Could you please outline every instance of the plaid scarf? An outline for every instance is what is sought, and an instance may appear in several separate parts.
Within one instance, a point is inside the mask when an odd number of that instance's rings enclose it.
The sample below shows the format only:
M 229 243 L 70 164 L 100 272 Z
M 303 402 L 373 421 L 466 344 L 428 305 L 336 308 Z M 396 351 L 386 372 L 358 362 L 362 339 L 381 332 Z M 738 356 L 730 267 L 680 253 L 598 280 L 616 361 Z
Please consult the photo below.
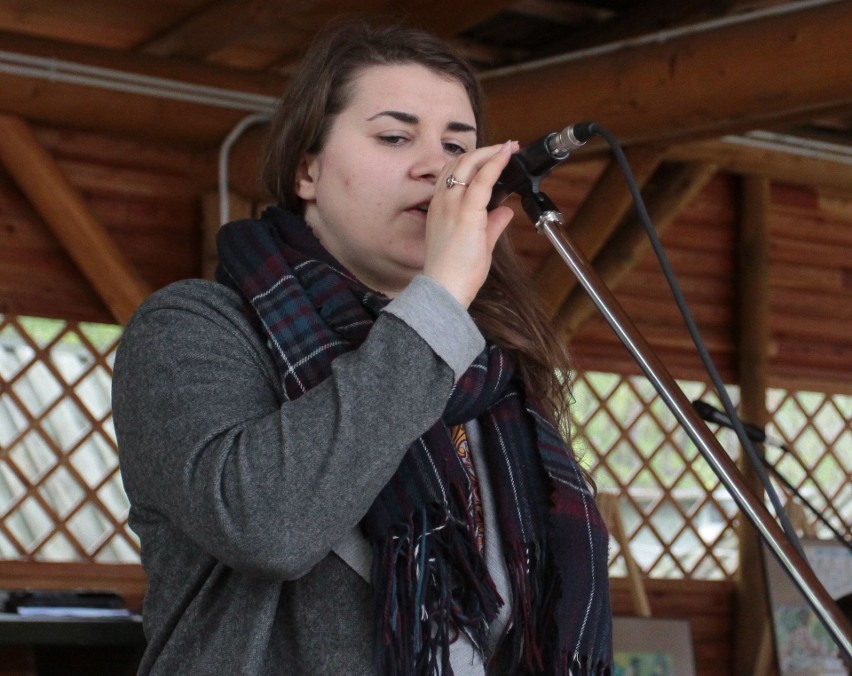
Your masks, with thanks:
M 413 676 L 451 673 L 448 647 L 458 632 L 464 632 L 482 654 L 516 674 L 611 674 L 611 629 L 607 569 L 607 534 L 579 466 L 548 418 L 526 394 L 508 353 L 490 343 L 454 387 L 441 420 L 412 444 L 392 479 L 377 497 L 360 525 L 374 552 L 372 579 L 376 602 L 374 652 L 378 674 Z M 388 299 L 364 287 L 324 250 L 300 216 L 270 207 L 259 221 L 239 221 L 223 226 L 218 239 L 220 262 L 216 279 L 243 295 L 246 310 L 270 344 L 288 399 L 294 400 L 329 376 L 334 358 L 361 345 Z M 456 454 L 448 428 L 477 418 L 481 426 L 512 592 L 512 619 L 495 655 L 487 655 L 487 629 L 502 604 L 475 541 L 468 513 L 469 479 Z

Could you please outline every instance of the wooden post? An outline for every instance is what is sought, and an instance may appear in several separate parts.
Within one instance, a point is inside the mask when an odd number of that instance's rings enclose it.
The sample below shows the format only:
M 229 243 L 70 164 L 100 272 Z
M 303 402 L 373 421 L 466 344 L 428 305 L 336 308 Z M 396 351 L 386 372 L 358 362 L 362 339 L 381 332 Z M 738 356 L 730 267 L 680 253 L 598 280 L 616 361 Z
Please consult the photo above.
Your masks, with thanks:
M 768 421 L 765 398 L 767 386 L 767 367 L 770 341 L 768 284 L 769 270 L 769 226 L 770 184 L 766 178 L 746 175 L 742 182 L 742 207 L 739 246 L 739 350 L 740 414 L 743 420 L 763 427 Z M 737 585 L 735 620 L 734 673 L 763 675 L 755 671 L 761 651 L 766 652 L 766 640 L 772 641 L 769 620 L 769 611 L 760 538 L 746 519 L 741 519 L 739 529 L 740 557 Z M 744 456 L 739 462 L 747 482 L 758 495 L 763 495 L 763 487 Z
M 19 118 L 0 114 L 0 160 L 98 294 L 120 324 L 126 323 L 138 305 L 151 291 L 146 283 L 142 280 L 103 226 L 91 212 L 81 195 L 68 181 L 50 155 L 38 141 L 27 123 Z
M 632 556 L 630 545 L 619 508 L 619 497 L 611 493 L 598 493 L 596 501 L 607 529 L 618 544 L 625 562 L 630 589 L 630 594 L 635 614 L 640 617 L 651 617 L 651 610 L 641 571 Z

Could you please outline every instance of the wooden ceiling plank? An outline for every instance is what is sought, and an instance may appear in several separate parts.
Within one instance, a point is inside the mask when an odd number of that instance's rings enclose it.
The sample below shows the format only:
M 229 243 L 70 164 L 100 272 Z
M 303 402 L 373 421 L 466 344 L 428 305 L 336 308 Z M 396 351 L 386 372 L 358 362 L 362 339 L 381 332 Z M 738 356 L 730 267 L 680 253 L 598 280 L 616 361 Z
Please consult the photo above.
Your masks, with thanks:
M 550 0 L 520 0 L 512 5 L 510 10 L 514 13 L 544 19 L 549 21 L 571 25 L 591 22 L 589 21 L 600 22 L 611 19 L 615 15 L 614 11 L 604 8 L 594 7 L 588 4 Z
M 632 203 L 623 174 L 617 163 L 613 159 L 565 227 L 579 247 L 590 260 L 597 255 Z M 558 253 L 552 251 L 535 274 L 533 284 L 549 317 L 554 316 L 576 286 L 578 280 L 571 273 Z M 626 155 L 637 183 L 641 186 L 648 180 L 663 158 L 661 149 L 649 146 L 637 146 L 626 150 Z
M 649 184 L 649 194 L 644 198 L 648 212 L 658 234 L 662 233 L 716 172 L 716 167 L 712 165 L 682 165 L 672 170 L 662 167 Z M 646 254 L 650 247 L 646 231 L 639 218 L 634 215 L 621 225 L 611 237 L 606 246 L 594 260 L 594 267 L 604 283 L 613 290 Z M 578 332 L 596 309 L 585 290 L 577 287 L 571 293 L 556 315 L 553 323 L 559 332 L 569 338 Z
M 0 115 L 0 159 L 12 177 L 57 237 L 119 323 L 126 323 L 137 306 L 151 291 L 133 268 L 103 226 L 91 213 L 80 194 L 71 186 L 54 161 L 40 143 L 24 121 L 7 115 Z
M 852 59 L 837 57 L 849 53 L 849 27 L 852 23 L 852 2 L 837 2 L 684 35 L 663 41 L 629 42 L 610 50 L 564 58 L 538 65 L 508 68 L 484 79 L 498 137 L 530 139 L 563 126 L 572 119 L 592 119 L 608 127 L 624 143 L 694 140 L 761 127 L 771 123 L 804 119 L 820 112 L 852 104 Z
M 513 4 L 513 0 L 467 0 L 463 3 L 456 0 L 408 0 L 397 5 L 398 9 L 391 10 L 391 14 L 398 14 L 411 25 L 421 27 L 445 38 L 450 38 L 463 32 L 467 29 Z
M 286 29 L 286 23 L 280 20 L 271 22 L 267 16 L 255 10 L 253 6 L 242 0 L 218 0 L 204 5 L 201 9 L 137 47 L 137 52 L 158 56 L 177 56 L 198 59 L 203 59 L 227 46 L 250 38 L 259 33 L 269 30 L 272 24 L 281 24 L 281 29 Z
M 140 2 L 136 0 L 75 0 L 71 2 L 58 2 L 54 0 L 0 0 L 0 29 L 83 44 L 88 44 L 115 49 L 127 49 L 161 26 L 170 23 L 176 12 L 187 11 L 180 6 L 193 2 L 197 4 L 205 0 L 185 0 L 181 2 Z

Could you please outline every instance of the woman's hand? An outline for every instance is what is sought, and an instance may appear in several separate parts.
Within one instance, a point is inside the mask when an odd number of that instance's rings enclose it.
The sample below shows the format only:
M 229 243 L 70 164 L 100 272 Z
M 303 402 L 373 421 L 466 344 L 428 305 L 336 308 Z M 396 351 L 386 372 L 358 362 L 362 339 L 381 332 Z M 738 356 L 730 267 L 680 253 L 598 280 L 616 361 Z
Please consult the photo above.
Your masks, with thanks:
M 468 307 L 484 282 L 490 269 L 492 253 L 497 240 L 508 225 L 514 212 L 504 205 L 487 212 L 486 207 L 491 197 L 493 187 L 511 156 L 519 147 L 517 141 L 508 141 L 504 144 L 478 148 L 445 165 L 438 177 L 426 222 L 426 247 L 423 273 L 433 278 L 445 287 L 464 307 Z M 467 184 L 447 186 L 449 176 Z

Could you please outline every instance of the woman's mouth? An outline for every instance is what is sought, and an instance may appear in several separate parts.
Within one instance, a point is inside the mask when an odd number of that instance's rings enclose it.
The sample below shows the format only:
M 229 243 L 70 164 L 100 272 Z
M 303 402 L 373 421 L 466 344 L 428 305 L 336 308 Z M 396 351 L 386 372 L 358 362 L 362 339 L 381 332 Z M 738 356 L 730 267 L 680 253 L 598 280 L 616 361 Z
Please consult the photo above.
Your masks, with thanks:
M 410 207 L 407 211 L 417 214 L 421 214 L 425 216 L 428 212 L 429 204 L 429 200 Z

